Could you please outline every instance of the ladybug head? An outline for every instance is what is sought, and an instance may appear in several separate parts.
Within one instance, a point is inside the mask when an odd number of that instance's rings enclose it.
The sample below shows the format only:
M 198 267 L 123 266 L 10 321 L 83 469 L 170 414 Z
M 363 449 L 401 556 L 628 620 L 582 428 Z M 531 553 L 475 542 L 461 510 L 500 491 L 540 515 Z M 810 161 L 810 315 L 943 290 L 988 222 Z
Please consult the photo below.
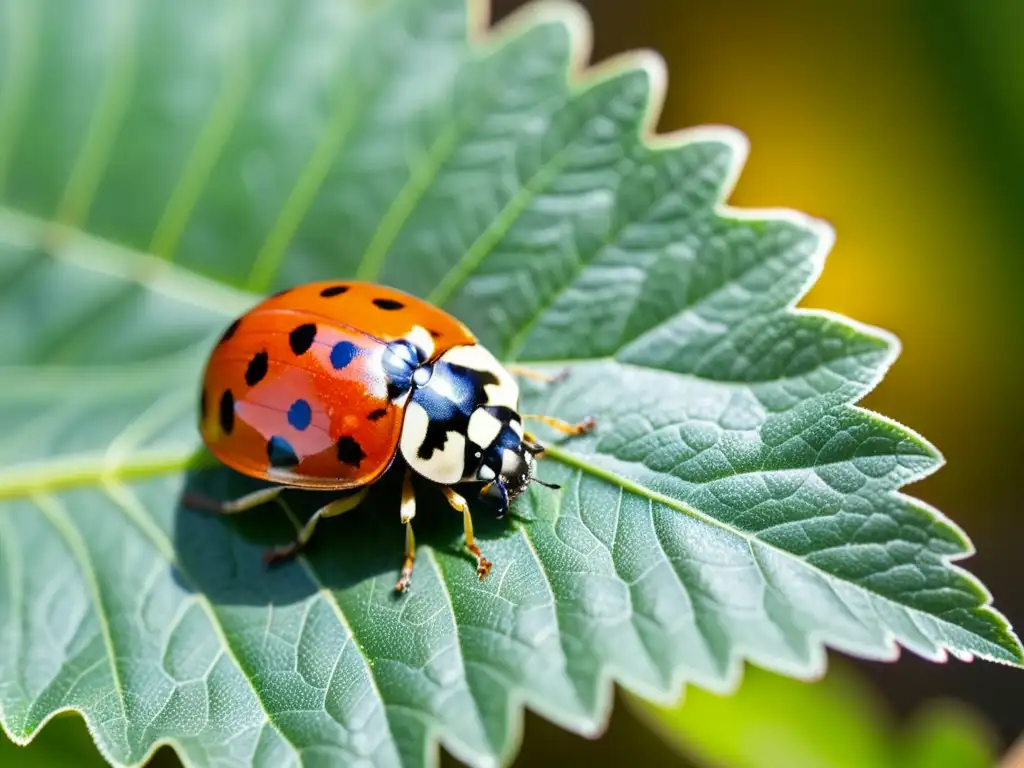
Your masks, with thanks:
M 532 480 L 535 466 L 535 456 L 521 440 L 515 448 L 505 448 L 503 451 L 501 471 L 499 477 L 506 491 L 510 502 L 522 494 L 527 488 Z
M 480 468 L 479 477 L 493 478 L 483 486 L 480 493 L 493 507 L 497 517 L 503 517 L 507 512 L 510 502 L 524 493 L 534 478 L 535 457 L 521 441 L 518 446 L 500 448 L 500 471 L 496 474 L 485 465 Z
M 523 493 L 533 479 L 535 460 L 532 443 L 524 439 L 521 421 L 518 413 L 509 408 L 485 406 L 471 418 L 469 426 L 469 438 L 471 443 L 481 446 L 482 451 L 476 454 L 480 461 L 471 471 L 473 480 L 485 483 L 481 495 L 493 504 L 499 517 L 505 513 L 509 503 Z
M 475 479 L 485 481 L 481 495 L 493 504 L 499 517 L 505 514 L 510 502 L 523 494 L 533 481 L 551 488 L 558 488 L 559 486 L 541 481 L 534 476 L 537 455 L 543 451 L 542 447 L 523 435 L 519 414 L 509 411 L 498 436 L 485 452 L 483 461 L 477 471 Z

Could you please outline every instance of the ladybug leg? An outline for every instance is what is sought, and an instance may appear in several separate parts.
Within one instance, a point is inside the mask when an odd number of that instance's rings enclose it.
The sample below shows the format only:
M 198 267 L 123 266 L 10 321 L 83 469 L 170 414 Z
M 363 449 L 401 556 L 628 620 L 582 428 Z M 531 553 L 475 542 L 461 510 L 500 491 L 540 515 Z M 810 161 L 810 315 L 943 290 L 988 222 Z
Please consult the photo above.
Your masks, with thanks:
M 443 491 L 450 505 L 457 511 L 462 512 L 463 518 L 466 547 L 476 560 L 477 566 L 477 573 L 482 581 L 491 571 L 492 563 L 484 557 L 475 541 L 469 506 L 464 497 L 449 487 L 444 487 Z
M 252 509 L 277 498 L 285 488 L 284 486 L 273 486 L 255 491 L 233 500 L 227 501 L 222 501 L 200 494 L 183 494 L 181 501 L 182 505 L 189 508 L 219 514 L 234 514 Z
M 553 375 L 538 371 L 525 367 L 513 364 L 509 364 L 504 367 L 511 373 L 520 376 L 524 378 L 545 383 L 556 383 L 561 381 L 568 377 L 571 370 L 567 367 Z
M 411 523 L 416 511 L 415 495 L 412 483 L 412 471 L 406 468 L 402 489 L 402 495 L 400 511 L 401 520 L 405 527 L 405 543 L 404 560 L 399 579 L 395 587 L 396 591 L 403 592 L 407 591 L 410 587 L 415 557 L 415 540 Z
M 585 434 L 593 429 L 596 425 L 596 420 L 592 417 L 588 417 L 579 423 L 573 424 L 557 418 L 544 415 L 534 414 L 523 414 L 522 419 L 531 419 L 544 424 L 565 434 L 573 436 Z
M 545 448 L 530 432 L 524 432 L 522 439 L 523 447 L 533 455 L 539 458 L 543 456 Z
M 291 543 L 265 550 L 262 558 L 265 564 L 270 565 L 292 557 L 298 553 L 310 540 L 317 524 L 321 518 L 336 516 L 356 508 L 362 502 L 368 491 L 369 487 L 361 489 L 354 493 L 335 500 L 317 510 L 309 519 L 300 531 L 298 537 Z

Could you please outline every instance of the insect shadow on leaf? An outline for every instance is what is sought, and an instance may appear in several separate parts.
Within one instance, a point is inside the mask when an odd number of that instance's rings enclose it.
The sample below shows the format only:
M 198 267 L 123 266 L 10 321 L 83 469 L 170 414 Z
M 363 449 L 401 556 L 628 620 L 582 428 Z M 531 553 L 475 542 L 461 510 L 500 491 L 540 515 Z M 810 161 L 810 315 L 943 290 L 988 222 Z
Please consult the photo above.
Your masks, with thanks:
M 238 514 L 221 514 L 190 509 L 180 501 L 191 494 L 217 498 L 235 498 L 270 486 L 223 467 L 190 469 L 175 512 L 174 543 L 178 568 L 174 577 L 186 589 L 203 593 L 212 603 L 220 605 L 287 605 L 302 601 L 322 589 L 343 589 L 380 576 L 397 579 L 404 534 L 399 515 L 402 476 L 406 467 L 400 456 L 384 476 L 374 484 L 358 508 L 320 522 L 308 544 L 293 558 L 269 565 L 263 561 L 266 550 L 293 541 L 300 526 L 323 504 L 343 496 L 345 492 L 286 489 L 280 497 Z M 457 554 L 471 570 L 474 560 L 463 548 L 461 520 L 434 485 L 417 477 L 413 479 L 417 498 L 416 539 L 418 549 L 428 548 Z M 473 503 L 474 526 L 481 540 L 492 540 L 515 534 L 515 512 L 502 519 L 495 519 L 485 500 Z

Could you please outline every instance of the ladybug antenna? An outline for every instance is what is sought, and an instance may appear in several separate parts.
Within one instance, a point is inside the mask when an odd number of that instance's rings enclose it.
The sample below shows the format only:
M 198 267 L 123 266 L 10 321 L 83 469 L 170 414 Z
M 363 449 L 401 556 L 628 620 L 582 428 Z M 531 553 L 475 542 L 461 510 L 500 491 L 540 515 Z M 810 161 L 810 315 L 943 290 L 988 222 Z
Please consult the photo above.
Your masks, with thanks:
M 561 488 L 561 485 L 557 484 L 549 483 L 539 479 L 540 478 L 533 478 L 533 481 L 545 487 L 556 490 Z

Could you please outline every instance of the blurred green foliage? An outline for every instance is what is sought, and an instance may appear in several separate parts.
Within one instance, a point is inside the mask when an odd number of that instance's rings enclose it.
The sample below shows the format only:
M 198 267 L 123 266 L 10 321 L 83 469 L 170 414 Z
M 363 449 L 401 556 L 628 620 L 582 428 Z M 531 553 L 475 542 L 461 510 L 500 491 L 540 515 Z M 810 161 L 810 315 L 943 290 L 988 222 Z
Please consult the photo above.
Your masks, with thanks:
M 82 717 L 75 713 L 64 713 L 57 716 L 47 723 L 29 747 L 22 747 L 15 744 L 0 732 L 0 766 L 7 768 L 92 768 L 100 768 L 107 765 L 96 749 Z
M 69 712 L 57 715 L 47 723 L 27 748 L 17 745 L 0 732 L 0 767 L 5 768 L 104 768 L 108 765 L 97 750 L 83 718 L 76 713 Z M 175 768 L 181 765 L 174 752 L 169 747 L 161 747 L 147 764 L 147 768 Z
M 655 707 L 631 696 L 627 699 L 636 712 L 683 755 L 693 756 L 698 764 L 712 768 L 900 768 L 990 768 L 995 760 L 992 734 L 976 714 L 949 702 L 935 702 L 924 708 L 902 732 L 882 699 L 848 666 L 836 663 L 822 682 L 808 683 L 786 678 L 754 668 L 747 668 L 741 688 L 732 697 L 723 697 L 697 689 L 689 689 L 681 706 L 674 708 Z

